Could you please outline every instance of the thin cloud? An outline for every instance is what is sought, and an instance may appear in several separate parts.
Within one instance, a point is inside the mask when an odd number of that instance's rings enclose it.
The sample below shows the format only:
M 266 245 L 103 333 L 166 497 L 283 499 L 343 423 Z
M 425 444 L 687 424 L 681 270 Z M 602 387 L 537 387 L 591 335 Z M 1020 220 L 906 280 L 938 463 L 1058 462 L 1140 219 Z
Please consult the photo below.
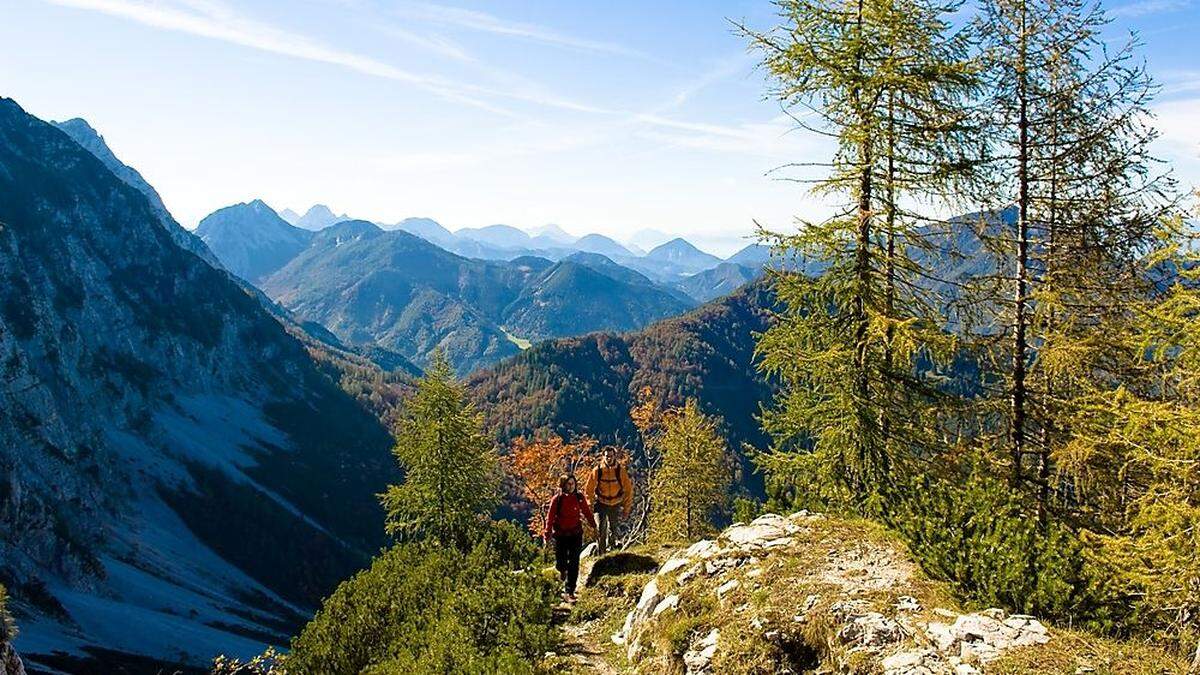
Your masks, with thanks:
M 753 61 L 752 57 L 742 52 L 728 57 L 719 62 L 715 67 L 677 89 L 664 109 L 678 108 L 686 103 L 700 92 L 718 82 L 744 71 L 748 71 Z
M 506 116 L 515 117 L 514 113 L 472 95 L 468 88 L 409 72 L 370 57 L 326 46 L 303 36 L 237 15 L 227 6 L 205 0 L 185 0 L 183 6 L 154 5 L 128 0 L 44 0 L 52 4 L 91 11 L 129 20 L 155 28 L 191 34 L 285 56 L 338 66 L 363 74 L 413 85 L 447 99 Z
M 456 42 L 442 36 L 433 34 L 422 34 L 392 25 L 379 27 L 384 34 L 400 40 L 440 56 L 464 63 L 475 63 L 476 59 Z
M 522 118 L 519 114 L 491 102 L 487 98 L 501 98 L 584 113 L 607 114 L 611 111 L 544 92 L 525 89 L 497 89 L 417 74 L 368 56 L 328 46 L 301 35 L 239 15 L 226 5 L 210 0 L 186 0 L 180 5 L 151 4 L 134 0 L 43 0 L 52 4 L 96 12 L 132 21 L 151 27 L 195 35 L 285 56 L 338 66 L 366 75 L 396 81 L 420 88 L 442 98 L 512 118 Z M 442 48 L 445 52 L 449 45 L 443 44 Z
M 1130 18 L 1175 11 L 1187 8 L 1191 5 L 1191 0 L 1140 0 L 1112 8 L 1108 13 L 1112 16 Z
M 411 19 L 493 34 L 520 38 L 545 44 L 579 50 L 640 58 L 646 58 L 645 53 L 616 43 L 586 39 L 567 35 L 539 25 L 507 20 L 481 11 L 429 3 L 409 3 L 396 8 L 397 14 Z

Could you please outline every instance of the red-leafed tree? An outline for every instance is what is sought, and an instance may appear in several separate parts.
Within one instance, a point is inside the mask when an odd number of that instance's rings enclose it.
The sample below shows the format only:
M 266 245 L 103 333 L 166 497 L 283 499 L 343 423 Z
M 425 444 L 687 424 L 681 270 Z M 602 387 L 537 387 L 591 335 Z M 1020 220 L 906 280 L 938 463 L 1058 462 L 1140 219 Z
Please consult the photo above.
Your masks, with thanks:
M 515 494 L 530 506 L 529 530 L 536 535 L 541 534 L 549 502 L 557 491 L 559 477 L 565 473 L 574 475 L 583 467 L 597 445 L 597 440 L 584 436 L 568 442 L 556 433 L 530 439 L 518 438 L 510 444 L 508 453 L 504 460 L 505 467 L 512 481 Z

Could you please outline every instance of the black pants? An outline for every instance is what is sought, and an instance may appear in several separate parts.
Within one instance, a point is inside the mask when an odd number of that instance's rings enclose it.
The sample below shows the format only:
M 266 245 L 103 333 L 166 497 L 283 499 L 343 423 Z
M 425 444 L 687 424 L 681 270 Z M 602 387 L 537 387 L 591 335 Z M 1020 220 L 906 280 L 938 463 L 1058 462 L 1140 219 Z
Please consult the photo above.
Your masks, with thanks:
M 565 593 L 574 595 L 579 571 L 579 563 L 583 540 L 583 532 L 580 530 L 572 533 L 554 534 L 554 540 L 556 563 L 556 568 L 565 584 Z

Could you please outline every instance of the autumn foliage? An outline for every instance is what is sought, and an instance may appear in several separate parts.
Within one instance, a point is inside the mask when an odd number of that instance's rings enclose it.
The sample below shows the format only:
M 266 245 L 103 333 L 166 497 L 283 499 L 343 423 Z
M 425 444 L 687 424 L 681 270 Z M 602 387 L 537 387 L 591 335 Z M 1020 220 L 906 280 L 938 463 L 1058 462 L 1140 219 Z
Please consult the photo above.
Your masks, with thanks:
M 564 473 L 577 475 L 584 466 L 596 447 L 598 441 L 589 437 L 581 437 L 569 443 L 557 434 L 550 434 L 539 438 L 529 439 L 522 437 L 513 441 L 505 458 L 505 467 L 512 480 L 515 493 L 531 507 L 528 527 L 533 534 L 540 536 L 549 502 L 557 490 L 559 477 Z

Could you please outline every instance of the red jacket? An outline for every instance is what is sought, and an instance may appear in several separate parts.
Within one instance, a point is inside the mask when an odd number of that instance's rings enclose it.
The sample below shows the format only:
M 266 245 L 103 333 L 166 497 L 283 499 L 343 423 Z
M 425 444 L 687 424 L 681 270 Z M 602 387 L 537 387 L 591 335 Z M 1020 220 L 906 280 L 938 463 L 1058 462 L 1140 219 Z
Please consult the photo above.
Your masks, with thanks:
M 567 494 L 560 493 L 554 496 L 550 503 L 546 518 L 545 535 L 550 536 L 561 534 L 567 534 L 582 531 L 582 524 L 584 516 L 593 529 L 597 527 L 592 511 L 581 493 Z

